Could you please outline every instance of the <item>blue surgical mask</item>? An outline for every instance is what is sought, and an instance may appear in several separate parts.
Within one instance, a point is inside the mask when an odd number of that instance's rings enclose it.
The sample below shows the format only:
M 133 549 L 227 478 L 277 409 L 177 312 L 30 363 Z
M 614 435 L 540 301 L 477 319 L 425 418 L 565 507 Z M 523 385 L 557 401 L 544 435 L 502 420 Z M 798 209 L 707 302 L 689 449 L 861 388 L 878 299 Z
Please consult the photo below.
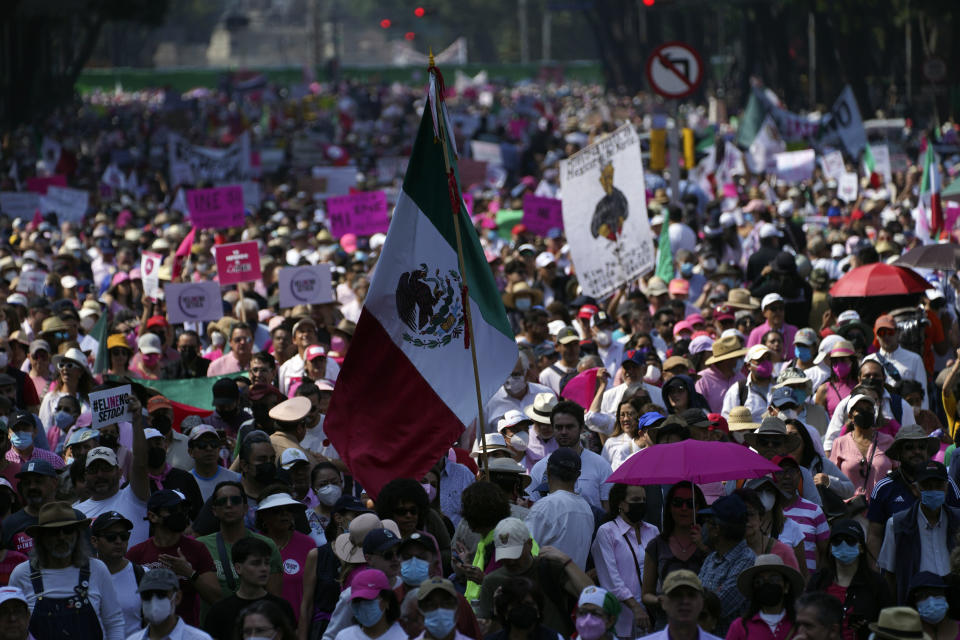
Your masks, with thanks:
M 65 431 L 74 424 L 75 420 L 72 414 L 66 411 L 57 411 L 54 416 L 54 422 L 59 429 Z
M 839 543 L 831 545 L 831 553 L 838 562 L 845 565 L 853 563 L 860 555 L 858 544 L 851 544 L 844 542 L 839 542 Z
M 456 612 L 454 609 L 439 608 L 423 613 L 424 626 L 433 638 L 444 638 L 452 631 L 455 625 L 455 616 Z
M 796 357 L 803 362 L 810 362 L 812 359 L 812 355 L 811 348 L 806 345 L 796 344 L 794 349 Z
M 352 612 L 358 623 L 363 627 L 372 627 L 383 617 L 384 613 L 380 606 L 379 599 L 367 600 L 362 599 L 352 600 L 351 606 Z
M 404 583 L 410 586 L 418 586 L 424 581 L 429 578 L 429 563 L 419 558 L 414 557 L 404 561 L 401 564 L 401 577 Z
M 931 596 L 917 603 L 917 610 L 922 620 L 930 624 L 937 624 L 943 620 L 947 613 L 949 606 L 945 596 Z
M 689 278 L 693 275 L 693 271 L 694 265 L 691 263 L 684 262 L 686 263 L 681 264 L 680 270 L 681 274 L 684 278 Z
M 921 504 L 926 507 L 933 510 L 939 510 L 945 502 L 945 491 L 939 490 L 921 490 Z
M 12 446 L 17 449 L 28 449 L 33 443 L 33 434 L 30 432 L 11 432 L 10 437 Z

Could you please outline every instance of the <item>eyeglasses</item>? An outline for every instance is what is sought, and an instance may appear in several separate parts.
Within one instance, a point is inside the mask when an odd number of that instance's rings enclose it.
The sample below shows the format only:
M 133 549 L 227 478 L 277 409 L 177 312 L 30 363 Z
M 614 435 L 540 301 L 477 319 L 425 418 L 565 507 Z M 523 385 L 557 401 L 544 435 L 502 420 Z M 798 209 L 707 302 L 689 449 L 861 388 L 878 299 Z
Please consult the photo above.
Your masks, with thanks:
M 693 509 L 693 498 L 677 498 L 675 497 L 671 499 L 671 506 L 675 508 L 682 508 Z
M 191 446 L 195 449 L 203 451 L 204 450 L 218 449 L 220 446 L 220 442 L 204 441 L 195 441 Z
M 239 505 L 243 503 L 243 496 L 237 495 L 233 496 L 230 496 L 218 498 L 214 500 L 213 504 L 220 507 L 228 505 L 228 504 L 234 506 Z
M 246 344 L 252 342 L 252 338 L 248 336 L 241 336 L 239 337 L 235 337 L 231 339 L 231 343 L 242 344 Z
M 113 544 L 119 540 L 125 541 L 129 540 L 130 536 L 130 532 L 118 532 L 116 533 L 105 533 L 97 536 Z
M 80 368 L 79 364 L 69 360 L 64 359 L 64 360 L 59 361 L 57 365 L 58 369 L 63 369 Z

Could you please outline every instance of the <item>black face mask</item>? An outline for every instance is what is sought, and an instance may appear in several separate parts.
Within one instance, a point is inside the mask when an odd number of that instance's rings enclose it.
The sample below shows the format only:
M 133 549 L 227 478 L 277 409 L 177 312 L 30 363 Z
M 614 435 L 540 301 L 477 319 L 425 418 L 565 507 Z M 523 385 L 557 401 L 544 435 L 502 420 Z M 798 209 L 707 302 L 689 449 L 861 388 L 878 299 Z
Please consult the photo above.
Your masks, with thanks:
M 159 447 L 152 447 L 148 450 L 147 465 L 151 468 L 157 468 L 164 465 L 166 457 L 166 451 Z
M 272 462 L 264 462 L 254 466 L 254 480 L 258 483 L 262 485 L 268 484 L 275 479 L 277 472 L 276 465 Z
M 178 349 L 181 357 L 181 358 L 185 363 L 189 363 L 195 360 L 198 353 L 196 348 L 190 347 Z
M 187 514 L 182 511 L 178 511 L 164 517 L 162 521 L 164 528 L 177 533 L 183 532 L 187 528 L 189 521 Z
M 163 416 L 158 416 L 151 419 L 151 426 L 159 431 L 164 435 L 168 433 L 172 427 L 172 422 L 169 417 Z
M 6 514 L 10 509 L 12 504 L 12 500 L 7 492 L 0 492 L 0 514 Z
M 512 628 L 525 629 L 531 629 L 537 624 L 539 615 L 535 606 L 526 603 L 522 603 L 514 606 L 508 613 L 507 618 L 508 623 Z
M 784 595 L 784 589 L 782 585 L 778 584 L 765 582 L 754 587 L 754 597 L 759 605 L 766 607 L 771 607 L 781 602 Z
M 862 429 L 867 429 L 873 427 L 875 423 L 875 417 L 871 414 L 861 412 L 854 415 L 853 420 L 854 424 Z
M 103 446 L 111 449 L 116 451 L 118 444 L 118 439 L 116 435 L 110 434 L 100 434 L 98 441 L 99 446 Z
M 646 513 L 646 505 L 645 501 L 640 503 L 627 503 L 627 507 L 625 515 L 628 520 L 633 523 L 638 523 L 642 521 Z

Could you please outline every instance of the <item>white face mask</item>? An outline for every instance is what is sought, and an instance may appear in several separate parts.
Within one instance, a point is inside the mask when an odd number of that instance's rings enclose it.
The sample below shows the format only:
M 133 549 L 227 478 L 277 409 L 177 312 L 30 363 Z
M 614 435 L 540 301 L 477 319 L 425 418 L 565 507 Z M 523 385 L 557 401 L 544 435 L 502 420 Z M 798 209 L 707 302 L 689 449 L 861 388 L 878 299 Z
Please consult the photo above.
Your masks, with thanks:
M 94 326 L 96 321 L 93 316 L 88 316 L 83 318 L 80 323 L 82 328 L 85 332 L 89 332 Z
M 326 506 L 331 506 L 342 496 L 342 490 L 340 486 L 333 484 L 328 484 L 314 491 L 315 494 L 321 503 Z
M 527 450 L 529 437 L 528 433 L 521 431 L 512 435 L 509 442 L 509 446 L 517 452 L 523 452 Z
M 772 492 L 768 491 L 764 491 L 759 493 L 760 500 L 764 507 L 765 511 L 770 511 L 774 507 L 775 503 L 775 496 Z
M 518 395 L 524 391 L 526 384 L 526 382 L 523 376 L 510 375 L 503 385 L 508 394 L 514 395 Z
M 655 383 L 659 381 L 661 377 L 661 372 L 656 366 L 652 365 L 648 365 L 648 366 L 644 375 L 644 381 L 650 383 Z
M 144 619 L 151 624 L 158 625 L 168 619 L 173 611 L 173 603 L 171 598 L 152 597 L 151 599 L 142 601 L 142 610 Z
M 595 339 L 598 346 L 602 348 L 606 348 L 611 344 L 612 340 L 612 332 L 607 330 L 603 330 L 598 332 Z
M 779 417 L 783 420 L 794 419 L 794 420 L 799 418 L 797 410 L 793 409 L 786 410 L 779 410 Z

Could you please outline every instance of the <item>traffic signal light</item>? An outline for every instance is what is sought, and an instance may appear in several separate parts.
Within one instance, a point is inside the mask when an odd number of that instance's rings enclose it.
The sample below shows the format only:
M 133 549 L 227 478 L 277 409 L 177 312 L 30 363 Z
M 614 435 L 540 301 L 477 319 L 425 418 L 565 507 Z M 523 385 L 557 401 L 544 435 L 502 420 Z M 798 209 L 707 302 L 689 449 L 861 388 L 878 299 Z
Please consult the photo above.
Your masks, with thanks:
M 384 29 L 386 29 L 390 28 L 392 24 L 391 20 L 387 19 L 382 19 L 380 22 L 380 27 Z
M 655 4 L 655 0 L 642 0 L 643 4 L 648 7 L 650 7 L 654 5 Z
M 426 13 L 425 9 L 422 7 L 416 7 L 414 10 L 414 15 L 419 18 L 423 17 Z

